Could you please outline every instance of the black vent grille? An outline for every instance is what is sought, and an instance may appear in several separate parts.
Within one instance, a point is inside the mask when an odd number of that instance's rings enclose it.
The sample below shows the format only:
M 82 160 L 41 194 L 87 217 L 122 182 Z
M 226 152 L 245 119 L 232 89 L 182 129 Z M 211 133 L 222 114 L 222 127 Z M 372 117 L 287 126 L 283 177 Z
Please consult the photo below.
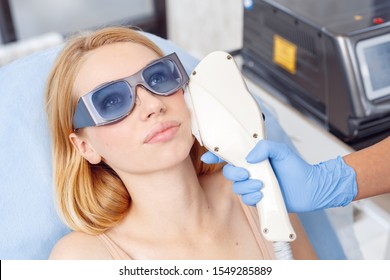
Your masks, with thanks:
M 271 30 L 280 35 L 286 39 L 302 48 L 309 52 L 313 55 L 317 55 L 314 38 L 309 34 L 296 28 L 295 26 L 291 26 L 291 24 L 286 24 L 286 22 L 276 19 L 276 17 L 266 16 L 265 21 L 265 25 Z M 292 23 L 295 24 L 297 23 Z

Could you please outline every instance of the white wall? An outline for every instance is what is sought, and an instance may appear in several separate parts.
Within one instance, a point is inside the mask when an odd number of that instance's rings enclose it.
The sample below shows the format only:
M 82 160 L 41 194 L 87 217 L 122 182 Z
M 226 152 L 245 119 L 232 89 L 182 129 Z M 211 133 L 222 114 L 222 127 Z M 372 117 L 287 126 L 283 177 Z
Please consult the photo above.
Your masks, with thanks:
M 68 34 L 76 31 L 82 29 L 101 26 L 111 22 L 121 23 L 137 17 L 153 14 L 153 4 L 152 0 L 92 0 L 65 0 L 61 1 L 45 0 L 10 0 L 10 6 L 18 39 L 23 39 L 30 38 L 50 32 L 57 32 L 63 34 Z
M 243 24 L 243 0 L 167 0 L 167 14 L 168 38 L 185 50 L 196 57 L 201 58 L 215 50 L 231 51 L 242 48 Z

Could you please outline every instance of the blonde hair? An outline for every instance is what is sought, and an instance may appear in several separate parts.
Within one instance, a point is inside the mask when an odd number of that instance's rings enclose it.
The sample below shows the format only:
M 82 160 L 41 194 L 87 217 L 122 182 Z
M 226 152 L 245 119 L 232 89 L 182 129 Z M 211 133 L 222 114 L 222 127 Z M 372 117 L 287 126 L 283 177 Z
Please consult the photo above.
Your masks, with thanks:
M 77 101 L 72 91 L 76 76 L 86 54 L 91 51 L 101 46 L 118 42 L 132 42 L 140 44 L 154 51 L 160 56 L 164 55 L 157 45 L 137 31 L 126 27 L 109 27 L 91 33 L 81 34 L 69 40 L 66 46 L 58 57 L 48 78 L 46 94 L 46 106 L 52 142 L 54 182 L 57 207 L 60 215 L 66 224 L 74 230 L 92 234 L 100 234 L 118 223 L 126 214 L 130 204 L 131 198 L 121 179 L 109 166 L 104 163 L 93 165 L 83 158 L 73 146 L 68 137 L 73 131 L 72 122 Z M 195 141 L 190 154 L 196 171 L 198 175 L 215 172 L 221 169 L 223 165 L 207 165 L 200 161 L 200 156 L 207 150 Z

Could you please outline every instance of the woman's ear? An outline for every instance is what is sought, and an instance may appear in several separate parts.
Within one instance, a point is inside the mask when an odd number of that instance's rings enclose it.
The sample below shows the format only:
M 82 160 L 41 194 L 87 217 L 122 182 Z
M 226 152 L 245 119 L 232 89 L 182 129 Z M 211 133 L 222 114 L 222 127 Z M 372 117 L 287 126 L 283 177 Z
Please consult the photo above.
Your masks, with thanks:
M 90 163 L 92 164 L 96 164 L 100 163 L 102 159 L 100 155 L 95 151 L 88 141 L 84 139 L 80 136 L 75 133 L 70 133 L 69 138 L 71 142 L 75 148 L 80 154 L 83 157 Z

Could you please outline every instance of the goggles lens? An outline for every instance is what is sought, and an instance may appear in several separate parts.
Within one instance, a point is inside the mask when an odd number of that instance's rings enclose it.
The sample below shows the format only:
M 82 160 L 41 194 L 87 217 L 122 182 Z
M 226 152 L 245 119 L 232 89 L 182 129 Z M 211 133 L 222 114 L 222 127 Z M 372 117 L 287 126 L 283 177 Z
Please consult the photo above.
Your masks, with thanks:
M 150 89 L 152 89 L 154 92 L 163 94 L 171 92 L 171 91 L 180 87 L 182 78 L 178 70 L 173 61 L 169 60 L 164 60 L 159 62 L 143 70 L 143 77 Z
M 136 95 L 136 86 L 141 85 L 152 93 L 163 96 L 171 95 L 184 86 L 188 80 L 188 76 L 184 68 L 175 53 L 167 56 L 153 62 L 133 75 L 126 78 L 106 83 L 80 98 L 74 115 L 73 124 L 74 129 L 90 126 L 104 125 L 119 121 L 128 115 L 134 107 Z
M 115 119 L 126 114 L 129 109 L 133 106 L 134 102 L 134 98 L 130 88 L 126 82 L 122 81 L 118 81 L 106 86 L 95 92 L 92 96 L 92 102 L 96 110 L 102 118 L 109 119 Z

